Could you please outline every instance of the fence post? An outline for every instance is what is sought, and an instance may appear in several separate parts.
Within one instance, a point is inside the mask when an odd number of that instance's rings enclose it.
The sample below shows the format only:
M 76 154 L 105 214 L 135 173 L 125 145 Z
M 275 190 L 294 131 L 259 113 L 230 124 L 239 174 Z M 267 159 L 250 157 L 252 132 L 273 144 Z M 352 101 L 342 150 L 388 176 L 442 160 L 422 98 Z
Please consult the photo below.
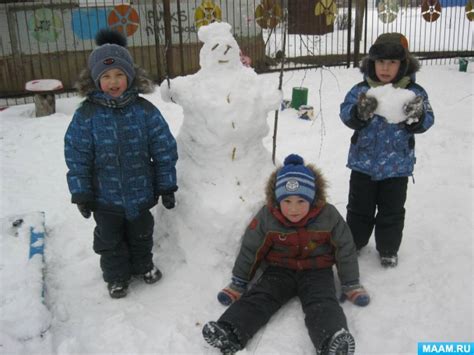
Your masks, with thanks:
M 157 59 L 157 69 L 158 81 L 161 82 L 163 78 L 162 69 L 162 57 L 160 51 L 160 47 L 159 22 L 158 24 L 159 18 L 157 8 L 158 7 L 157 0 L 153 0 L 152 4 L 153 6 L 154 27 L 155 47 L 155 52 Z
M 348 18 L 347 37 L 347 62 L 346 67 L 348 68 L 350 67 L 351 59 L 351 42 L 352 22 L 352 0 L 348 0 Z
M 180 0 L 177 0 L 177 13 L 179 32 L 179 44 L 180 64 L 180 68 L 181 72 L 180 75 L 184 75 L 184 59 L 183 46 L 182 29 L 181 10 Z
M 366 9 L 366 5 L 365 0 L 356 0 L 356 12 L 355 27 L 354 44 L 353 67 L 359 67 L 360 43 L 362 38 L 362 34 L 364 15 Z
M 167 77 L 175 77 L 175 72 L 173 66 L 174 61 L 173 59 L 172 42 L 171 38 L 172 34 L 171 29 L 171 19 L 170 0 L 164 0 L 163 3 L 164 14 L 165 36 L 165 49 L 166 65 L 166 69 Z

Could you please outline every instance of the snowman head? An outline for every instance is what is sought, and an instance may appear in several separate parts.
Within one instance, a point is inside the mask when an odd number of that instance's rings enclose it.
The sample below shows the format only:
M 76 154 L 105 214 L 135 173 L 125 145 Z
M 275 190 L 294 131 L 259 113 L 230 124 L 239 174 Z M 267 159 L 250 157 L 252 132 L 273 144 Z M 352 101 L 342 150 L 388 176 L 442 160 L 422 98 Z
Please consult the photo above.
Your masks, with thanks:
M 200 65 L 203 70 L 216 71 L 233 71 L 238 68 L 242 67 L 240 59 L 240 49 L 236 41 L 231 33 L 231 27 L 228 23 L 220 22 L 215 22 L 205 26 L 200 27 L 198 34 L 199 38 L 204 44 L 200 52 Z

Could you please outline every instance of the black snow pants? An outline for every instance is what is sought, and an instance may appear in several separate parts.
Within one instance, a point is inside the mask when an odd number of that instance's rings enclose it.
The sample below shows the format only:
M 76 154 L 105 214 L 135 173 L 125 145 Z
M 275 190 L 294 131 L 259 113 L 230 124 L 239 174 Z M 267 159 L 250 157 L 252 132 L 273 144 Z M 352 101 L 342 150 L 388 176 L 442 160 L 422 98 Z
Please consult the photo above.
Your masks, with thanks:
M 102 211 L 98 211 L 93 213 L 96 224 L 94 231 L 94 241 L 93 248 L 96 253 L 100 255 L 100 264 L 105 282 L 128 281 L 132 275 L 139 274 L 143 274 L 151 270 L 153 266 L 152 256 L 154 220 L 152 214 L 148 211 L 143 212 L 134 220 L 127 220 L 124 215 Z
M 404 225 L 405 214 L 405 210 L 404 206 L 406 201 L 408 177 L 389 178 L 384 180 L 376 181 L 371 180 L 370 176 L 356 171 L 352 171 L 350 179 L 350 186 L 347 210 L 347 222 L 352 232 L 356 248 L 359 249 L 367 245 L 373 230 L 375 226 L 375 241 L 377 251 L 383 256 L 395 255 L 398 251 L 401 243 Z
M 241 341 L 244 348 L 250 338 L 255 335 L 260 328 L 265 325 L 276 312 L 286 303 L 295 296 L 299 297 L 305 317 L 305 323 L 312 341 L 316 349 L 320 349 L 324 342 L 336 332 L 342 328 L 347 329 L 347 324 L 345 316 L 336 297 L 333 272 L 331 268 L 296 271 L 281 267 L 269 266 L 264 272 L 258 282 L 238 300 L 227 309 L 218 321 L 230 324 L 241 337 Z

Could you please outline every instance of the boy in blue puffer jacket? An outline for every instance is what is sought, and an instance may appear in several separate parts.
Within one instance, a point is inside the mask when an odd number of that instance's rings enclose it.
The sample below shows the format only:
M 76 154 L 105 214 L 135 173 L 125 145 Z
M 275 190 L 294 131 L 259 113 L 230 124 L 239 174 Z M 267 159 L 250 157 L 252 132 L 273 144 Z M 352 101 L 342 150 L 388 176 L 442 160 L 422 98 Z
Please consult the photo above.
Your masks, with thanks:
M 92 210 L 96 223 L 93 248 L 100 256 L 100 266 L 111 297 L 116 298 L 126 297 L 130 276 L 138 276 L 150 284 L 161 279 L 161 272 L 153 263 L 152 257 L 154 218 L 148 209 L 153 207 L 161 196 L 164 207 L 170 209 L 175 206 L 177 149 L 176 142 L 159 110 L 138 93 L 152 93 L 154 85 L 142 69 L 134 65 L 132 58 L 126 47 L 126 38 L 118 32 L 106 29 L 100 31 L 96 37 L 97 48 L 90 54 L 87 67 L 81 74 L 76 86 L 80 95 L 87 97 L 75 113 L 65 135 L 65 158 L 68 169 L 67 180 L 73 203 L 77 205 L 80 212 L 85 218 L 89 218 Z
M 401 243 L 404 224 L 408 177 L 413 174 L 415 159 L 415 135 L 426 131 L 434 124 L 434 115 L 425 90 L 415 82 L 415 74 L 419 69 L 419 62 L 409 53 L 407 39 L 401 33 L 387 33 L 379 36 L 369 50 L 369 55 L 362 60 L 361 71 L 364 75 L 364 80 L 353 87 L 346 96 L 340 108 L 340 117 L 345 124 L 356 132 L 352 135 L 347 167 L 351 169 L 349 199 L 347 207 L 347 222 L 350 227 L 358 250 L 367 245 L 374 228 L 376 248 L 379 253 L 381 264 L 385 267 L 395 267 L 398 262 L 398 251 Z M 381 116 L 374 113 L 378 105 L 377 99 L 366 94 L 369 89 L 391 84 L 396 88 L 411 90 L 416 96 L 413 100 L 402 105 L 407 119 L 399 123 L 391 123 Z

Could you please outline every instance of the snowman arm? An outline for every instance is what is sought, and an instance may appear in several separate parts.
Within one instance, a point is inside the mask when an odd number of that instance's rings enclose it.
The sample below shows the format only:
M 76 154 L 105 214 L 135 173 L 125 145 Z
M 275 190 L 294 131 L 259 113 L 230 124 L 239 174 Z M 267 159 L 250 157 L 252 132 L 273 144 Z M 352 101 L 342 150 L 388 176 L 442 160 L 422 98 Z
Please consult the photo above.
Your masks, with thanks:
M 273 90 L 267 90 L 263 88 L 262 89 L 263 94 L 262 97 L 262 102 L 265 109 L 265 113 L 273 110 L 277 110 L 280 106 L 281 102 L 283 98 L 283 94 L 282 90 L 277 89 Z
M 181 82 L 180 78 L 175 78 L 177 79 L 170 80 L 169 82 L 165 80 L 161 83 L 160 88 L 160 92 L 162 99 L 166 102 L 171 102 L 178 103 L 180 100 L 179 94 L 182 80 Z
M 160 86 L 160 90 L 161 98 L 166 102 L 172 102 L 172 96 L 171 83 L 170 81 L 170 87 L 166 81 L 163 81 Z

